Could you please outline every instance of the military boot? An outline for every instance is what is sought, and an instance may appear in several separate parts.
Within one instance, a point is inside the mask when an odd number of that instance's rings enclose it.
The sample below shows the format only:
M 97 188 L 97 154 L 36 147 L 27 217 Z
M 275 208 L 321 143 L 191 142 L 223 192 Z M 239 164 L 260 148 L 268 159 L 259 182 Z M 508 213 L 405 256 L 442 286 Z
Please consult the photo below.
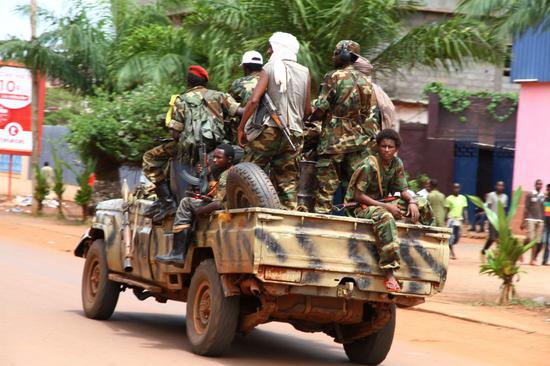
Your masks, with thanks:
M 167 180 L 161 182 L 156 184 L 155 191 L 157 195 L 157 200 L 144 212 L 144 216 L 148 217 L 152 217 L 154 222 L 160 222 L 167 216 L 175 213 L 177 208 L 176 202 L 170 191 Z
M 157 255 L 155 258 L 156 261 L 163 263 L 183 266 L 184 265 L 187 249 L 188 237 L 190 229 L 186 229 L 173 235 L 173 243 L 171 251 L 166 255 Z

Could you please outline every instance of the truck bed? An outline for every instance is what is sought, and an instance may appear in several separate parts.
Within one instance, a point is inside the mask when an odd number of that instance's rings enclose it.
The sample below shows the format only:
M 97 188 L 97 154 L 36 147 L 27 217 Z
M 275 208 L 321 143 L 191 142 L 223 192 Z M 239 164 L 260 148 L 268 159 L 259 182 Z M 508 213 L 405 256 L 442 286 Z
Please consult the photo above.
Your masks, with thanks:
M 219 273 L 253 273 L 260 281 L 291 285 L 293 287 L 309 287 L 336 288 L 346 282 L 353 282 L 359 291 L 387 292 L 382 284 L 384 274 L 378 267 L 378 257 L 372 220 L 262 208 L 248 208 L 217 212 L 208 218 L 200 220 L 197 226 L 196 247 L 212 247 Z M 401 268 L 394 273 L 402 285 L 402 293 L 421 296 L 431 295 L 442 290 L 446 279 L 449 254 L 448 242 L 451 230 L 444 228 L 397 223 L 400 242 Z

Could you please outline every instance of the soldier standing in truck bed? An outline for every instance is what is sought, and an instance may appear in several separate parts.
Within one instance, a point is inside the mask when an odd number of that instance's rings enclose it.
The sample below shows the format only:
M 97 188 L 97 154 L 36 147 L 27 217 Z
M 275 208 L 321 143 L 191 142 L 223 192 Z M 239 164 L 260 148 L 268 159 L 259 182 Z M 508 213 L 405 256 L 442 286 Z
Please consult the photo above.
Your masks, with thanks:
M 170 191 L 169 184 L 166 174 L 168 162 L 171 158 L 181 157 L 183 164 L 194 165 L 199 161 L 199 145 L 204 142 L 207 152 L 211 151 L 219 144 L 225 142 L 224 123 L 228 116 L 241 115 L 243 110 L 235 100 L 229 94 L 205 88 L 208 81 L 208 72 L 200 66 L 190 66 L 188 70 L 187 79 L 188 90 L 178 96 L 172 96 L 166 121 L 173 137 L 173 141 L 162 144 L 146 152 L 143 157 L 143 171 L 145 176 L 155 184 L 155 189 L 158 199 L 145 213 L 146 216 L 153 217 L 153 221 L 158 222 L 168 215 L 175 213 L 177 205 Z
M 259 80 L 263 65 L 263 56 L 258 52 L 253 50 L 243 53 L 241 65 L 244 75 L 244 76 L 233 81 L 229 90 L 229 94 L 244 108 L 248 102 Z M 226 129 L 226 137 L 232 145 L 238 145 L 238 140 L 237 131 L 240 119 L 236 118 L 232 118 Z
M 272 179 L 281 203 L 289 209 L 295 209 L 297 204 L 297 194 L 296 189 L 299 175 L 299 171 L 297 159 L 302 150 L 303 140 L 304 119 L 308 117 L 311 112 L 310 93 L 310 76 L 308 68 L 296 62 L 300 44 L 292 34 L 281 32 L 275 32 L 269 39 L 268 55 L 270 56 L 269 62 L 265 64 L 260 75 L 260 79 L 245 109 L 238 132 L 240 145 L 245 147 L 244 161 L 255 163 L 263 169 L 269 167 Z M 249 120 L 257 109 L 264 94 L 269 96 L 277 110 L 283 117 L 286 128 L 290 131 L 289 142 L 282 131 L 271 118 L 261 122 L 255 132 L 245 133 L 245 126 L 249 126 L 253 119 Z M 290 142 L 297 148 L 294 150 Z
M 317 152 L 319 159 L 316 166 L 317 170 L 318 189 L 316 197 L 315 213 L 330 213 L 332 209 L 333 197 L 340 184 L 348 181 L 359 163 L 371 152 L 379 127 L 373 116 L 376 100 L 372 90 L 372 86 L 366 75 L 356 70 L 353 65 L 357 58 L 360 51 L 359 45 L 355 41 L 344 40 L 337 43 L 334 51 L 333 62 L 336 69 L 326 74 L 321 85 L 319 95 L 314 104 L 314 111 L 309 121 L 323 120 L 317 147 Z

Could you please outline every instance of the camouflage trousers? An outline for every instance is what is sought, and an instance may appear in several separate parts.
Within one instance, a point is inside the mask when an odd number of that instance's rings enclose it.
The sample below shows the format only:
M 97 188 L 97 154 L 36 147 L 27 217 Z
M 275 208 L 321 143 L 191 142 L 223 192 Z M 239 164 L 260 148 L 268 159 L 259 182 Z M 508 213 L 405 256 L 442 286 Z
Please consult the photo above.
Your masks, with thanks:
M 172 230 L 174 234 L 182 231 L 190 227 L 193 222 L 195 215 L 196 210 L 208 204 L 208 203 L 201 199 L 190 197 L 184 197 L 180 202 L 176 212 Z
M 175 157 L 178 153 L 178 143 L 174 141 L 159 145 L 145 152 L 143 156 L 142 170 L 145 176 L 153 183 L 158 183 L 166 180 L 166 176 L 169 159 Z
M 370 219 L 374 220 L 374 231 L 377 238 L 376 244 L 378 253 L 380 258 L 378 266 L 382 269 L 398 269 L 400 266 L 400 254 L 399 256 L 400 243 L 397 231 L 396 220 L 390 212 L 381 206 L 368 206 L 355 209 L 355 216 L 359 218 Z M 424 225 L 433 225 L 433 214 L 430 206 L 427 200 L 423 198 L 417 197 L 416 199 L 420 215 L 419 222 Z M 407 204 L 404 200 L 400 199 L 390 203 L 398 206 L 404 217 L 407 212 Z
M 297 185 L 299 173 L 299 168 L 297 160 L 301 152 L 303 144 L 303 137 L 292 136 L 292 141 L 298 150 L 294 151 L 280 130 L 275 127 L 266 127 L 258 137 L 246 145 L 243 161 L 248 162 L 253 162 L 263 169 L 267 171 L 269 170 L 270 176 L 277 191 L 281 203 L 289 209 L 294 210 L 297 204 L 296 196 L 297 192 Z
M 317 173 L 317 180 L 318 186 L 316 198 L 315 212 L 327 214 L 331 212 L 333 204 L 333 198 L 336 191 L 342 182 L 347 183 L 359 165 L 369 154 L 366 150 L 339 154 L 321 155 L 316 165 Z

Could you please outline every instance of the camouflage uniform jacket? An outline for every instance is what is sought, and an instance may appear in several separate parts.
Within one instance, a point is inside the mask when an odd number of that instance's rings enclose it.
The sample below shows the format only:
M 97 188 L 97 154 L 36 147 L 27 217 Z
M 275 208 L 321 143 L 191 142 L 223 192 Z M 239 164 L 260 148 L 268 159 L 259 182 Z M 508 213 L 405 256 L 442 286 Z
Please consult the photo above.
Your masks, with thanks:
M 210 191 L 208 195 L 215 201 L 221 202 L 224 206 L 226 199 L 226 189 L 227 175 L 231 167 L 222 172 L 219 177 L 217 181 L 212 185 Z
M 234 80 L 229 90 L 229 94 L 244 108 L 248 102 L 259 80 L 260 74 L 259 72 L 255 72 L 238 79 Z M 225 127 L 226 136 L 230 143 L 234 145 L 238 145 L 238 135 L 237 130 L 240 122 L 240 118 L 234 116 Z
M 372 85 L 364 74 L 356 70 L 350 66 L 327 73 L 320 87 L 319 95 L 313 105 L 314 109 L 319 109 L 326 112 L 326 116 L 323 122 L 319 144 L 317 150 L 319 154 L 337 154 L 357 151 L 365 148 L 369 142 L 379 131 L 378 125 L 374 118 L 374 109 L 376 105 L 376 99 L 372 89 Z
M 406 180 L 404 166 L 402 161 L 399 157 L 394 157 L 388 168 L 384 167 L 381 160 L 377 154 L 366 157 L 351 178 L 345 198 L 347 202 L 354 201 L 355 188 L 359 190 L 370 197 L 376 200 L 381 200 L 393 193 L 397 192 L 401 192 L 407 189 L 408 185 Z M 378 184 L 380 178 L 381 188 Z
M 259 80 L 260 76 L 260 72 L 255 72 L 238 79 L 234 80 L 230 88 L 229 93 L 237 102 L 239 102 L 241 107 L 244 107 L 248 102 Z
M 179 130 L 186 129 L 187 121 L 192 112 L 190 109 L 204 104 L 203 98 L 209 106 L 208 110 L 213 115 L 213 119 L 218 123 L 223 124 L 225 118 L 236 114 L 239 104 L 229 94 L 218 91 L 206 89 L 204 86 L 197 86 L 186 91 L 182 94 L 176 97 L 171 120 L 168 127 L 179 126 Z M 214 131 L 207 130 L 202 133 L 208 138 L 213 138 Z M 219 126 L 213 126 L 212 128 L 220 127 L 223 131 L 223 125 Z
M 206 89 L 203 85 L 189 89 L 175 98 L 171 120 L 169 122 L 168 126 L 182 132 L 179 140 L 179 144 L 185 157 L 192 165 L 197 157 L 197 146 L 204 137 L 207 146 L 207 151 L 211 150 L 220 143 L 227 141 L 225 134 L 224 127 L 227 117 L 235 115 L 240 105 L 229 94 L 218 91 Z

